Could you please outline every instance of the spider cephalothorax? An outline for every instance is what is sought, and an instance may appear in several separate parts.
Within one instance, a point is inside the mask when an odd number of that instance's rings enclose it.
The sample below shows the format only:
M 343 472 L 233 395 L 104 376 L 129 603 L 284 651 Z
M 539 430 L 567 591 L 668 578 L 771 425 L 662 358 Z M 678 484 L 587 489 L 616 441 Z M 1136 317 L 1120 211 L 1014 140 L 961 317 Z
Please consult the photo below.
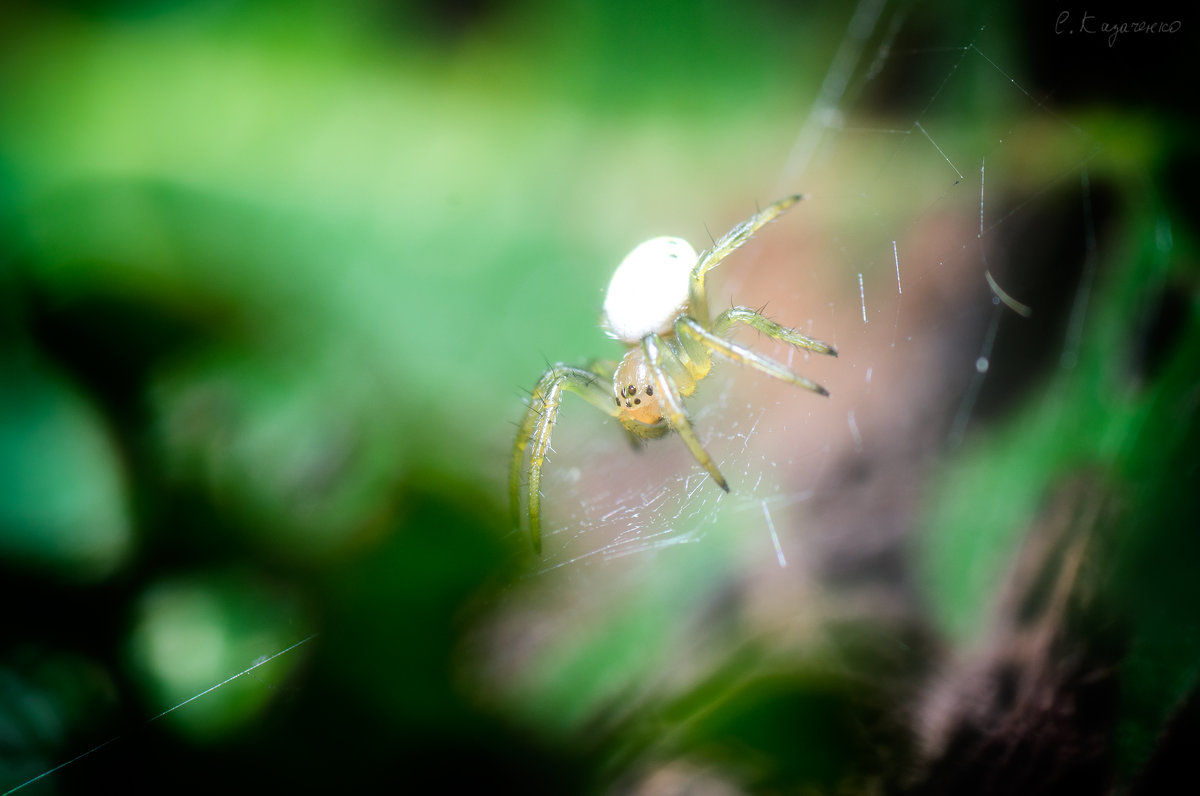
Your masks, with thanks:
M 825 388 L 723 337 L 735 323 L 744 323 L 771 337 L 814 352 L 837 356 L 832 346 L 785 327 L 746 307 L 733 307 L 710 320 L 705 289 L 705 275 L 758 230 L 804 197 L 795 195 L 773 203 L 723 236 L 711 249 L 700 255 L 682 238 L 657 237 L 639 245 L 622 262 L 612 277 L 604 304 L 604 326 L 608 334 L 630 347 L 620 363 L 597 361 L 582 369 L 559 363 L 547 370 L 533 391 L 526 414 L 520 424 L 511 459 L 510 490 L 515 524 L 520 522 L 520 481 L 527 450 L 529 459 L 528 508 L 533 546 L 540 551 L 540 491 L 541 473 L 564 389 L 571 390 L 614 417 L 638 439 L 654 439 L 676 430 L 696 459 L 722 489 L 728 491 L 727 483 L 693 431 L 682 402 L 711 370 L 713 352 L 777 378 L 827 396 Z M 611 379 L 611 390 L 603 383 Z
M 663 416 L 659 400 L 655 393 L 653 377 L 641 347 L 630 349 L 616 369 L 613 376 L 614 403 L 622 416 L 645 425 L 652 425 L 662 422 Z

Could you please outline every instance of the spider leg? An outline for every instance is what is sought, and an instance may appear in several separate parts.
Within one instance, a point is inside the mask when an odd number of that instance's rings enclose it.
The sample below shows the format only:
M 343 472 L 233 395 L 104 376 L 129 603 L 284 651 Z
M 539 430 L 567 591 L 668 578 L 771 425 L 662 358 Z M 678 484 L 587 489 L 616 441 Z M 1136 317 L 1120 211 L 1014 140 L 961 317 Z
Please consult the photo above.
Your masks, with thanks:
M 615 418 L 618 413 L 608 389 L 601 381 L 601 373 L 596 370 L 584 370 L 559 363 L 547 370 L 535 387 L 530 399 L 528 408 L 519 426 L 510 461 L 510 497 L 514 526 L 520 526 L 520 479 L 527 448 L 529 449 L 529 483 L 528 506 L 532 544 L 536 553 L 540 553 L 540 489 L 541 473 L 564 391 L 569 390 L 582 396 L 590 403 Z
M 837 356 L 837 351 L 833 346 L 805 335 L 796 330 L 783 326 L 752 309 L 742 306 L 735 306 L 723 312 L 714 320 L 711 330 L 715 335 L 721 336 L 735 323 L 744 323 L 775 339 L 781 340 L 794 346 L 822 354 Z
M 711 456 L 704 448 L 693 430 L 685 412 L 680 391 L 668 371 L 672 371 L 688 375 L 688 371 L 658 335 L 651 334 L 642 340 L 642 348 L 657 389 L 661 396 L 659 400 L 665 410 L 664 414 L 671 428 L 677 431 L 696 460 L 722 489 L 728 493 L 729 487 Z
M 784 198 L 769 205 L 748 219 L 738 224 L 714 244 L 712 248 L 701 254 L 692 271 L 689 286 L 689 306 L 694 317 L 705 323 L 709 320 L 705 281 L 705 274 L 717 265 L 731 253 L 750 239 L 756 231 L 780 215 L 805 197 L 798 194 Z
M 730 342 L 706 329 L 697 320 L 684 316 L 677 325 L 679 335 L 690 337 L 712 351 L 734 361 L 750 366 L 772 377 L 804 388 L 822 395 L 829 395 L 828 390 L 809 379 L 796 375 L 784 366 L 735 343 Z
M 688 333 L 685 322 L 689 320 L 688 316 L 681 316 L 675 320 L 674 329 L 674 343 L 672 347 L 676 352 L 694 380 L 698 381 L 706 377 L 712 369 L 712 352 L 698 341 L 694 336 Z

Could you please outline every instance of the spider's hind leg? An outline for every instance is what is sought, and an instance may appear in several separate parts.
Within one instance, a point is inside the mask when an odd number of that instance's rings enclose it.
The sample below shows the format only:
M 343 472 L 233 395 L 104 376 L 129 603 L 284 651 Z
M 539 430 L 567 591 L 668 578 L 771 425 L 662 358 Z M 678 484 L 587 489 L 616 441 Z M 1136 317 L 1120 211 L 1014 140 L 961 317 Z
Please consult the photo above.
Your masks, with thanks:
M 586 370 L 559 363 L 545 372 L 533 390 L 527 410 L 518 428 L 510 462 L 510 500 L 514 526 L 520 526 L 520 481 L 527 448 L 529 453 L 528 509 L 532 542 L 535 552 L 540 553 L 540 490 L 541 474 L 564 391 L 569 390 L 580 395 L 593 405 L 612 416 L 618 416 L 618 410 L 613 404 L 614 396 L 610 394 L 600 363 L 593 363 Z

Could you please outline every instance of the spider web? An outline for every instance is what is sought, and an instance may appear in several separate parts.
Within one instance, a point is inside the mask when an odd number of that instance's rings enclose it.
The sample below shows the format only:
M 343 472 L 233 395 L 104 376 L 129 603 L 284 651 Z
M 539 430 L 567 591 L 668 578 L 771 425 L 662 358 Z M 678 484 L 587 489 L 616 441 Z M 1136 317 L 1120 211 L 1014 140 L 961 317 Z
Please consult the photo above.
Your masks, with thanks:
M 772 510 L 807 500 L 813 488 L 786 489 L 778 473 L 799 470 L 802 463 L 822 462 L 829 449 L 814 421 L 821 413 L 804 405 L 821 399 L 798 390 L 783 395 L 766 379 L 718 361 L 718 372 L 703 382 L 692 405 L 692 419 L 707 449 L 715 457 L 731 489 L 725 494 L 674 437 L 672 445 L 650 443 L 633 451 L 620 444 L 620 427 L 613 421 L 600 423 L 598 430 L 575 412 L 564 414 L 577 430 L 558 432 L 555 448 L 565 452 L 554 456 L 544 481 L 544 493 L 554 497 L 553 524 L 544 529 L 546 554 L 540 573 L 593 560 L 610 560 L 678 545 L 700 543 L 724 516 L 758 515 L 755 521 L 768 530 Z M 757 442 L 760 436 L 792 442 L 794 431 L 789 425 L 807 431 L 806 449 L 787 452 Z M 782 564 L 787 562 L 776 535 L 768 540 Z M 756 405 L 755 396 L 774 395 L 771 406 Z

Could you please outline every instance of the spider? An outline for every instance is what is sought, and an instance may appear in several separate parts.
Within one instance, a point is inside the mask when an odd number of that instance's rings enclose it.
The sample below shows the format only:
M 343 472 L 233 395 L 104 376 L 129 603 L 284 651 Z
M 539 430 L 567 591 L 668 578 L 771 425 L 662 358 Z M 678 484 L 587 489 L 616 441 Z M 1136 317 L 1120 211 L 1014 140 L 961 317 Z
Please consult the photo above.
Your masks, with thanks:
M 657 439 L 675 430 L 696 460 L 726 493 L 728 484 L 694 432 L 681 399 L 694 393 L 698 382 L 710 373 L 713 353 L 751 367 L 767 375 L 826 396 L 827 389 L 774 361 L 723 338 L 733 324 L 743 323 L 771 337 L 819 354 L 838 355 L 832 346 L 777 323 L 748 307 L 734 306 L 710 320 L 705 287 L 705 275 L 765 225 L 803 199 L 803 195 L 793 195 L 773 203 L 729 231 L 707 251 L 699 256 L 685 239 L 661 236 L 640 244 L 620 263 L 610 282 L 603 306 L 603 326 L 607 334 L 629 347 L 620 363 L 598 359 L 581 368 L 559 363 L 550 367 L 538 381 L 518 430 L 511 457 L 510 492 L 514 526 L 520 527 L 521 476 L 528 448 L 528 513 L 533 549 L 540 554 L 540 477 L 565 389 L 576 393 L 601 410 L 617 419 L 635 440 Z

